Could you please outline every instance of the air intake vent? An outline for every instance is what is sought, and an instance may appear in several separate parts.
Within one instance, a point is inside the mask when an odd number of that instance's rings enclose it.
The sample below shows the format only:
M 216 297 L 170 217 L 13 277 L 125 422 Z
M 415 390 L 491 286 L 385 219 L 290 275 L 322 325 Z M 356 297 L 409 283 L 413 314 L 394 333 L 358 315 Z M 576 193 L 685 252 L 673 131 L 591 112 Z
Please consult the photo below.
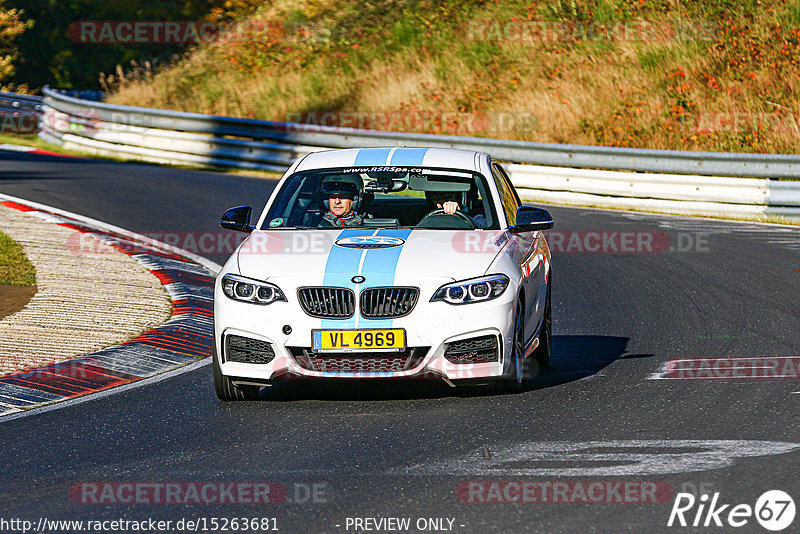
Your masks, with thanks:
M 313 317 L 337 319 L 349 318 L 354 315 L 355 305 L 355 297 L 353 291 L 347 288 L 329 287 L 306 287 L 298 289 L 298 298 L 302 308 L 309 315 Z
M 226 361 L 242 363 L 265 364 L 270 363 L 275 357 L 274 351 L 271 344 L 264 341 L 233 335 L 226 336 Z
M 381 287 L 365 289 L 361 292 L 360 299 L 360 307 L 361 315 L 365 318 L 371 319 L 376 318 L 388 318 L 401 317 L 409 314 L 413 309 L 417 302 L 419 294 L 419 289 L 414 287 Z
M 458 341 L 449 343 L 444 355 L 447 360 L 455 364 L 470 364 L 494 362 L 499 361 L 497 337 L 493 335 L 488 335 Z

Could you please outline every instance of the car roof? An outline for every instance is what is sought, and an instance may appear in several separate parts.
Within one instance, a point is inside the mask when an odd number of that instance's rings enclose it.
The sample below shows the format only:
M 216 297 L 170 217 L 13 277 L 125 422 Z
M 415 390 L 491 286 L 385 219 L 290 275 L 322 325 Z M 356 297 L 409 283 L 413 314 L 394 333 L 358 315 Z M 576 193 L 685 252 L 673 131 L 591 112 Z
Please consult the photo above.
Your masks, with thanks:
M 478 157 L 483 153 L 465 150 L 418 147 L 369 147 L 361 148 L 329 150 L 310 153 L 299 162 L 293 172 L 303 171 L 313 169 L 364 166 L 419 166 L 452 168 L 479 172 Z

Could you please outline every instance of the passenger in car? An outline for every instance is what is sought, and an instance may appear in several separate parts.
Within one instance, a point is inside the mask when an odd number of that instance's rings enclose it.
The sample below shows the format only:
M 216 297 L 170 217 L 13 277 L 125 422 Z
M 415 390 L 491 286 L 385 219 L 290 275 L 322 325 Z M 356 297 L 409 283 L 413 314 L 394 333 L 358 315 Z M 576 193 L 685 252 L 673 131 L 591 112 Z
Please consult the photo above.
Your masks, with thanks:
M 328 197 L 328 210 L 323 216 L 317 227 L 342 227 L 363 226 L 363 217 L 356 212 L 353 208 L 354 200 L 358 194 L 358 189 L 355 184 L 349 182 L 339 181 L 331 181 L 323 184 L 323 191 Z

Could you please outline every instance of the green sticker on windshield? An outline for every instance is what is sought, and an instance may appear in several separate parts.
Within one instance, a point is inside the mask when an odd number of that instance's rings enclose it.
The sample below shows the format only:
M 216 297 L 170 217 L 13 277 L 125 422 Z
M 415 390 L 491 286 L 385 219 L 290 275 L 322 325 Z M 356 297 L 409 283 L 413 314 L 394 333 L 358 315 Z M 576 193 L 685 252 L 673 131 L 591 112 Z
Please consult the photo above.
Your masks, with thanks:
M 282 225 L 285 219 L 281 218 L 275 218 L 269 222 L 269 226 L 272 227 L 277 227 Z

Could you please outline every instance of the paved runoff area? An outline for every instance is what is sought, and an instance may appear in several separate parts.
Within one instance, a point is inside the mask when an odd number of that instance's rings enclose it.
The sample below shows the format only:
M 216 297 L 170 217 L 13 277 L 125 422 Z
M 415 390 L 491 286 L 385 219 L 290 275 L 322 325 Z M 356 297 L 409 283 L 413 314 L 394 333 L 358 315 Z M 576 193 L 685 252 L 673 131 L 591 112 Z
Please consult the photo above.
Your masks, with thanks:
M 125 341 L 167 320 L 171 314 L 171 301 L 161 282 L 136 260 L 111 246 L 100 242 L 98 237 L 56 224 L 49 216 L 39 211 L 23 211 L 0 205 L 0 229 L 23 247 L 25 253 L 36 268 L 37 292 L 22 310 L 0 320 L 0 376 L 63 361 Z M 86 240 L 96 240 L 98 246 L 85 246 Z
M 214 274 L 209 269 L 175 250 L 137 235 L 106 228 L 101 224 L 42 206 L 0 197 L 0 228 L 21 245 L 37 271 L 37 292 L 23 309 L 0 320 L 0 416 L 9 415 L 47 404 L 77 397 L 136 381 L 182 367 L 210 355 Z

